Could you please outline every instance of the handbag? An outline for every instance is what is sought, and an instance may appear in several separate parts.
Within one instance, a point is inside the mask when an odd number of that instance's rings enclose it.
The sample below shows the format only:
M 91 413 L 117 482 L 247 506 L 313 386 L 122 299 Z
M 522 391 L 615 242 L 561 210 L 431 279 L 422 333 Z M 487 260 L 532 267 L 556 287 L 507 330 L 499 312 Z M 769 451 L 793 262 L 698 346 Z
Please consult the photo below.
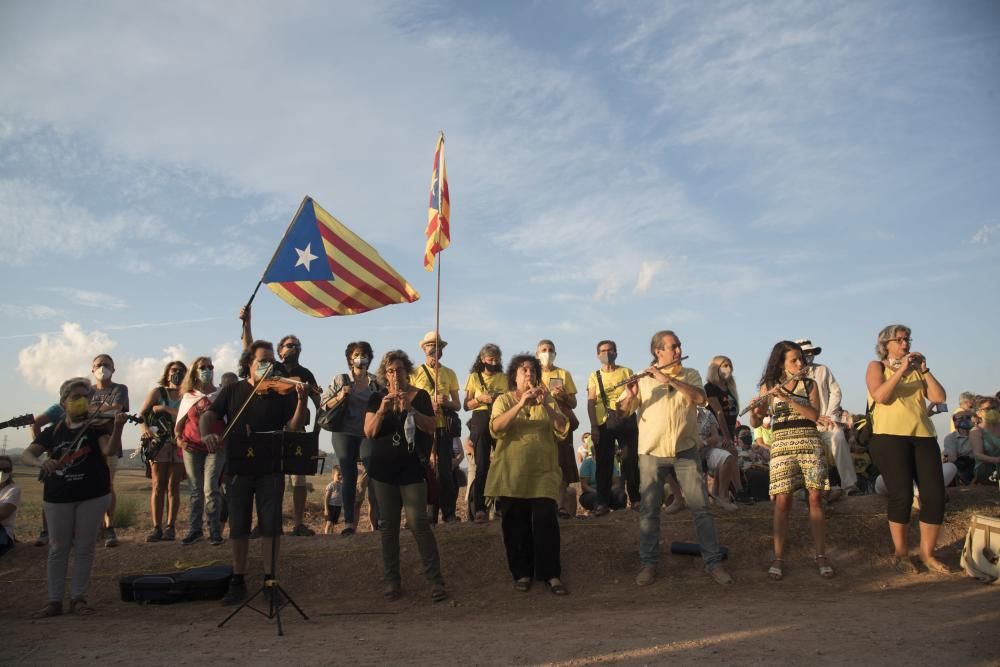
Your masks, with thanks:
M 873 435 L 873 423 L 872 414 L 874 407 L 874 402 L 866 405 L 866 412 L 864 416 L 855 421 L 856 438 L 856 442 L 860 445 L 866 448 L 868 447 Z
M 995 583 L 1000 577 L 1000 533 L 1000 519 L 974 514 L 971 519 L 961 556 L 961 565 L 968 575 L 984 583 Z
M 335 432 L 339 432 L 342 428 L 343 419 L 346 414 L 348 400 L 345 396 L 345 398 L 332 407 L 320 409 L 317 415 L 316 424 L 321 428 L 327 431 Z M 341 374 L 341 383 L 337 391 L 347 385 L 351 378 L 346 374 Z

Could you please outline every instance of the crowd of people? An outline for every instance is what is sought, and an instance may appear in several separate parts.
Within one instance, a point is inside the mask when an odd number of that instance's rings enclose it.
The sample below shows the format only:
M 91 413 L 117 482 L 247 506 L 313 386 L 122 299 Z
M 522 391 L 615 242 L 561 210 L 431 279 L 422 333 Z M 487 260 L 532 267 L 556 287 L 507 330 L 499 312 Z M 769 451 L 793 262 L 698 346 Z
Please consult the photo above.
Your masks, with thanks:
M 836 575 L 826 547 L 825 516 L 828 505 L 851 493 L 884 493 L 896 569 L 913 572 L 906 532 L 914 507 L 919 510 L 919 558 L 930 571 L 950 571 L 934 556 L 949 484 L 995 483 L 1000 465 L 1000 402 L 996 396 L 962 395 L 949 432 L 940 445 L 929 415 L 947 399 L 924 356 L 911 350 L 911 329 L 895 323 L 880 331 L 865 378 L 868 402 L 865 414 L 852 415 L 841 407 L 841 390 L 830 369 L 815 360 L 822 350 L 807 340 L 777 342 L 768 357 L 757 395 L 741 413 L 732 359 L 720 355 L 711 359 L 705 377 L 685 363 L 678 334 L 664 329 L 651 336 L 649 366 L 639 372 L 617 364 L 617 343 L 605 339 L 595 345 L 599 367 L 586 379 L 588 429 L 575 417 L 578 389 L 570 372 L 557 366 L 555 342 L 540 340 L 534 354 L 516 354 L 504 368 L 500 347 L 486 343 L 474 358 L 461 396 L 458 373 L 440 363 L 447 343 L 433 330 L 418 342 L 422 361 L 417 366 L 403 350 L 386 351 L 377 365 L 370 343 L 354 341 L 345 348 L 346 373 L 337 374 L 324 390 L 300 360 L 302 341 L 290 334 L 274 345 L 252 337 L 250 309 L 242 311 L 244 349 L 237 371 L 216 377 L 211 357 L 171 361 L 141 405 L 141 447 L 151 484 L 149 543 L 175 540 L 182 478 L 190 482 L 186 546 L 206 538 L 221 546 L 227 523 L 234 570 L 223 605 L 245 600 L 249 539 L 260 536 L 265 580 L 275 576 L 274 554 L 281 536 L 285 473 L 253 464 L 254 434 L 322 427 L 329 432 L 336 461 L 323 495 L 326 533 L 355 534 L 366 500 L 371 529 L 380 530 L 385 600 L 401 597 L 400 546 L 402 516 L 415 540 L 434 602 L 448 598 L 433 524 L 459 522 L 459 491 L 465 487 L 465 515 L 476 525 L 498 517 L 514 590 L 526 593 L 537 580 L 555 595 L 567 595 L 560 558 L 560 523 L 584 514 L 597 518 L 616 511 L 638 511 L 639 563 L 636 584 L 646 586 L 657 580 L 662 515 L 690 509 L 706 574 L 723 586 L 734 582 L 725 568 L 712 510 L 737 513 L 742 502 L 773 501 L 773 555 L 766 574 L 775 581 L 784 578 L 790 511 L 797 495 L 807 502 L 816 573 L 825 579 Z M 98 538 L 109 548 L 117 546 L 114 481 L 130 409 L 128 388 L 113 381 L 114 361 L 104 353 L 92 360 L 93 379 L 75 376 L 62 384 L 57 403 L 35 417 L 32 444 L 23 452 L 22 463 L 40 468 L 43 485 L 43 531 L 36 544 L 48 544 L 48 599 L 36 618 L 62 614 L 69 555 L 74 561 L 68 611 L 89 615 L 86 591 Z M 12 479 L 12 460 L 0 456 L 0 556 L 13 547 L 20 490 Z M 293 536 L 314 535 L 305 522 L 307 475 L 292 475 Z M 268 389 L 278 376 L 292 387 L 288 392 Z M 469 439 L 462 440 L 464 409 Z

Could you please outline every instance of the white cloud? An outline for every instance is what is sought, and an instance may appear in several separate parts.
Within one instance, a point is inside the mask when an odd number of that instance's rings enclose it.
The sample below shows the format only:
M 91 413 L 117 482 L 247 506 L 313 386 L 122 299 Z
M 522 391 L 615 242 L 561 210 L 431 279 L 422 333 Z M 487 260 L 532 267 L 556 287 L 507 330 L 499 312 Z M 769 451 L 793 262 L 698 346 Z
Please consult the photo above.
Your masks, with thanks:
M 1000 224 L 992 224 L 990 225 L 984 225 L 971 237 L 970 242 L 974 244 L 978 244 L 985 245 L 990 243 L 996 235 L 1000 234 Z
M 647 292 L 652 284 L 652 281 L 664 266 L 664 262 L 657 260 L 645 260 L 640 265 L 633 292 L 638 294 Z
M 49 287 L 44 289 L 61 295 L 74 304 L 90 308 L 95 308 L 107 310 L 120 310 L 127 306 L 126 302 L 113 295 L 98 291 L 64 287 Z
M 9 317 L 12 321 L 19 320 L 28 320 L 49 319 L 61 317 L 64 315 L 63 311 L 46 305 L 36 304 L 30 304 L 26 305 L 18 304 L 0 304 L 0 311 L 5 317 Z
M 141 402 L 152 388 L 157 385 L 166 365 L 174 361 L 183 361 L 186 366 L 189 361 L 184 345 L 173 345 L 163 349 L 163 354 L 157 357 L 130 358 L 116 364 L 118 371 L 115 377 L 116 381 L 126 384 L 130 389 L 130 395 L 135 411 L 141 406 Z
M 87 332 L 77 323 L 64 323 L 59 334 L 42 334 L 38 341 L 20 350 L 18 357 L 18 371 L 30 385 L 40 388 L 51 394 L 56 395 L 61 384 L 68 378 L 78 376 L 89 377 L 93 358 L 98 354 L 111 352 L 118 345 L 106 334 L 99 331 Z

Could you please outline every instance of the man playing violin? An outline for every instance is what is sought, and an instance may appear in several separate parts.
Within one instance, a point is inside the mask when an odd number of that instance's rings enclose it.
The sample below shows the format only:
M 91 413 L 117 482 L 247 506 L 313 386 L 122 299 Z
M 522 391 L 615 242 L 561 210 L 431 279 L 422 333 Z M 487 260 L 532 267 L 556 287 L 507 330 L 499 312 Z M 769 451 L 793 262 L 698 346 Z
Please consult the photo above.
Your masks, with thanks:
M 301 342 L 296 335 L 286 335 L 279 342 L 277 352 L 284 369 L 283 376 L 291 378 L 296 378 L 308 384 L 311 389 L 311 398 L 318 413 L 321 390 L 313 373 L 298 362 L 302 348 Z M 293 499 L 293 517 L 294 527 L 290 535 L 297 536 L 315 536 L 315 531 L 304 525 L 304 513 L 308 490 L 306 475 L 292 475 Z M 243 322 L 242 339 L 244 350 L 248 350 L 253 341 L 251 329 L 251 310 L 248 305 L 240 311 L 240 318 Z M 311 414 L 307 411 L 304 426 L 309 423 Z
M 225 420 L 229 433 L 226 443 L 230 540 L 233 552 L 234 572 L 228 592 L 221 602 L 225 605 L 239 604 L 246 595 L 245 580 L 252 502 L 256 504 L 262 542 L 262 552 L 266 579 L 273 578 L 272 540 L 278 540 L 281 529 L 281 511 L 285 477 L 281 471 L 261 473 L 247 457 L 249 437 L 253 433 L 283 430 L 302 430 L 307 417 L 309 391 L 305 384 L 281 383 L 294 389 L 280 393 L 276 390 L 250 396 L 272 383 L 268 380 L 274 371 L 275 358 L 273 345 L 267 341 L 254 341 L 240 359 L 240 375 L 245 379 L 222 388 L 207 411 L 202 416 L 199 425 L 203 443 L 211 450 L 219 446 L 221 438 L 216 434 L 220 420 Z
M 696 407 L 707 405 L 707 397 L 698 371 L 680 366 L 681 344 L 674 332 L 667 330 L 655 333 L 649 346 L 653 357 L 652 365 L 632 382 L 617 403 L 617 411 L 622 415 L 637 411 L 639 427 L 639 465 L 641 485 L 640 530 L 640 558 L 642 567 L 636 579 L 638 586 L 654 583 L 659 558 L 660 508 L 663 502 L 663 489 L 668 473 L 674 472 L 686 502 L 692 513 L 706 571 L 720 584 L 730 584 L 732 580 L 722 567 L 722 556 L 712 515 L 708 508 L 707 490 L 701 474 L 700 441 Z M 673 364 L 662 370 L 658 367 Z

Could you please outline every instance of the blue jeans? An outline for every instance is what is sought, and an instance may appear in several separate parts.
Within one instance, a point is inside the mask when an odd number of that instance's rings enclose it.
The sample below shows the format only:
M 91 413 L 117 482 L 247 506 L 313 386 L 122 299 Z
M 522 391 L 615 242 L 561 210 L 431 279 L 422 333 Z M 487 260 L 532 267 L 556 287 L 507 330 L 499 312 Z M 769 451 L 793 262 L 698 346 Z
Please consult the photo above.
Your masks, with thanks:
M 674 472 L 687 505 L 693 516 L 703 559 L 707 566 L 712 566 L 722 561 L 713 517 L 708 508 L 707 492 L 701 473 L 701 461 L 695 447 L 678 453 L 675 457 L 660 457 L 649 455 L 639 455 L 639 466 L 641 485 L 640 524 L 640 560 L 643 565 L 655 566 L 659 559 L 660 509 L 664 500 L 664 485 L 669 472 Z
M 342 499 L 345 523 L 357 526 L 357 518 L 355 514 L 358 473 L 357 464 L 360 459 L 367 471 L 371 454 L 372 442 L 366 438 L 341 432 L 332 432 L 332 445 L 340 468 L 342 479 Z M 369 500 L 372 525 L 377 526 L 379 520 L 378 503 L 373 489 L 369 485 Z
M 189 533 L 201 533 L 203 525 L 203 514 L 207 513 L 209 532 L 211 536 L 221 535 L 220 513 L 221 509 L 220 476 L 226 458 L 222 450 L 211 453 L 199 451 L 192 452 L 185 449 L 183 453 L 183 461 L 191 489 L 189 529 Z

